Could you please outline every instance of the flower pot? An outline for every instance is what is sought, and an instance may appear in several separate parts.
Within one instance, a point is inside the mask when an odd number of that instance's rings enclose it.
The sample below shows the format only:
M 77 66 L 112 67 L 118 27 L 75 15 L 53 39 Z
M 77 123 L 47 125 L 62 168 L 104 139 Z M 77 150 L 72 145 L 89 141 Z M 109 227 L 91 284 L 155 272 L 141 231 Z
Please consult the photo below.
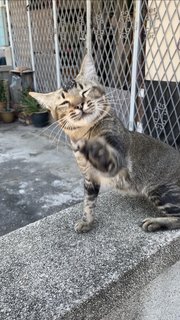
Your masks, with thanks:
M 32 114 L 31 118 L 32 120 L 32 124 L 36 127 L 43 127 L 47 125 L 48 125 L 49 121 L 49 112 L 47 111 L 43 111 L 41 112 L 37 112 Z
M 0 114 L 1 118 L 4 123 L 10 123 L 14 121 L 15 119 L 15 111 L 13 110 L 10 110 L 6 111 L 1 111 Z

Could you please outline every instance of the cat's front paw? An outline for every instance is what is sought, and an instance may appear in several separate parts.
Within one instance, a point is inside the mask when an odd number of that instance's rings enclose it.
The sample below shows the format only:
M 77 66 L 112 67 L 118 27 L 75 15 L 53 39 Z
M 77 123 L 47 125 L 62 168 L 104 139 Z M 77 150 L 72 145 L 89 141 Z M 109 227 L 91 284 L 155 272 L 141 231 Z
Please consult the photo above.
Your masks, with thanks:
M 87 232 L 92 229 L 92 223 L 88 223 L 88 222 L 83 220 L 79 220 L 75 225 L 74 228 L 77 233 Z
M 79 146 L 79 150 L 94 167 L 102 172 L 110 172 L 113 168 L 113 161 L 112 161 L 110 152 L 108 148 L 104 142 L 103 139 L 100 138 L 96 140 L 82 141 Z

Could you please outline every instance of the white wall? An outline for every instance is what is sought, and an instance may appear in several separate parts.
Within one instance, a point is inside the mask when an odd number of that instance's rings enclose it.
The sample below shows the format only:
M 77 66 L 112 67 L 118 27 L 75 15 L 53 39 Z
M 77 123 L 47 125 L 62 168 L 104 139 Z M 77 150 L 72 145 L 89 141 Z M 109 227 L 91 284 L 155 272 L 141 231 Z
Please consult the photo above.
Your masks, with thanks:
M 146 57 L 146 65 L 145 70 L 146 76 L 146 80 L 174 81 L 180 81 L 180 62 L 179 58 L 180 52 L 177 46 L 179 40 L 180 32 L 179 21 L 178 16 L 178 12 L 177 7 L 180 11 L 180 4 L 179 0 L 148 0 L 149 14 L 149 18 L 147 22 L 147 26 Z

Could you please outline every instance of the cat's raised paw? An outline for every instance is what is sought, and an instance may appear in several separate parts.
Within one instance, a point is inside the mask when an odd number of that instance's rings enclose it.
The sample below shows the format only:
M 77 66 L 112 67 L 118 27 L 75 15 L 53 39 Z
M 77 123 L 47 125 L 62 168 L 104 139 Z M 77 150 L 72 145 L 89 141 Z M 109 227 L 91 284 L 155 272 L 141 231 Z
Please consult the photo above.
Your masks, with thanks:
M 96 140 L 82 141 L 79 145 L 79 151 L 85 156 L 87 160 L 89 160 L 94 167 L 103 172 L 107 172 L 111 170 L 113 168 L 113 164 L 110 158 L 110 154 L 102 138 L 100 138 Z
M 74 228 L 77 233 L 80 233 L 87 232 L 92 229 L 92 223 L 89 223 L 85 221 L 81 220 L 80 220 L 75 224 Z

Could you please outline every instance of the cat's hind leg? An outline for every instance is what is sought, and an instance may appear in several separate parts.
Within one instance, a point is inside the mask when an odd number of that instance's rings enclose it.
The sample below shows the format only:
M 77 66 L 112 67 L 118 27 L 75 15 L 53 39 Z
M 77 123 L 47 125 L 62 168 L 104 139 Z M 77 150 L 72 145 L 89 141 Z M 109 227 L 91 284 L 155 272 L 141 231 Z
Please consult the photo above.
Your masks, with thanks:
M 142 222 L 141 226 L 144 231 L 152 232 L 155 231 L 162 229 L 168 229 L 170 230 L 175 229 L 179 229 L 180 227 L 180 217 L 172 217 L 168 216 L 170 217 L 154 217 L 156 218 L 151 217 L 147 218 Z
M 148 231 L 150 232 L 155 231 L 161 229 L 179 229 L 180 227 L 180 187 L 176 185 L 161 185 L 152 191 L 148 193 L 148 198 L 154 203 L 158 210 L 161 216 L 157 217 L 151 217 L 147 218 L 142 222 L 141 226 L 144 231 Z

